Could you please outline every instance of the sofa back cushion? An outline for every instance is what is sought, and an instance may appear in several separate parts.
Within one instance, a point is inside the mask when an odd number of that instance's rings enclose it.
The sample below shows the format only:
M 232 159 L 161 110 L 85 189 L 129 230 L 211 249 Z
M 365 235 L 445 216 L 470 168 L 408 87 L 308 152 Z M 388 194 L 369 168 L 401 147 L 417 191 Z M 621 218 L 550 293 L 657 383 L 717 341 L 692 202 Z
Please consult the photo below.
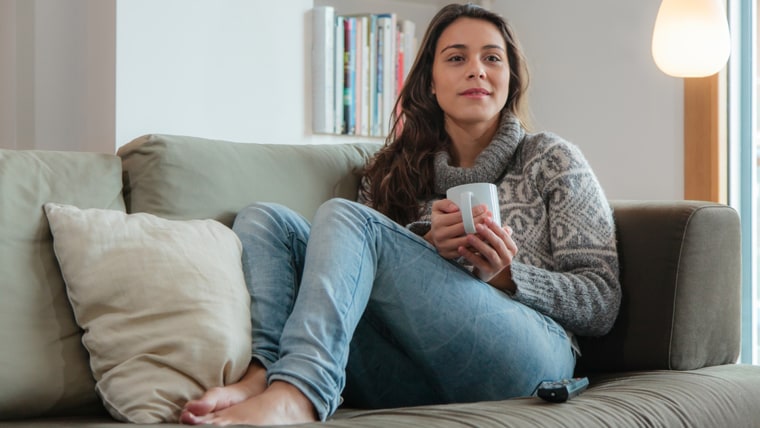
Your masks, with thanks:
M 98 405 L 86 352 L 81 342 L 81 332 L 74 319 L 54 252 L 52 238 L 43 208 L 45 202 L 60 202 L 90 208 L 104 208 L 125 211 L 122 197 L 121 164 L 118 156 L 102 154 L 43 151 L 0 150 L 0 326 L 0 407 L 0 419 L 72 412 L 77 409 Z
M 356 198 L 358 178 L 353 172 L 364 165 L 379 146 L 365 143 L 322 145 L 276 145 L 232 142 L 199 138 L 167 135 L 145 135 L 120 148 L 117 154 L 123 158 L 125 198 L 129 212 L 146 212 L 170 219 L 215 219 L 229 226 L 240 209 L 256 201 L 276 202 L 289 206 L 309 219 L 322 202 L 332 197 Z

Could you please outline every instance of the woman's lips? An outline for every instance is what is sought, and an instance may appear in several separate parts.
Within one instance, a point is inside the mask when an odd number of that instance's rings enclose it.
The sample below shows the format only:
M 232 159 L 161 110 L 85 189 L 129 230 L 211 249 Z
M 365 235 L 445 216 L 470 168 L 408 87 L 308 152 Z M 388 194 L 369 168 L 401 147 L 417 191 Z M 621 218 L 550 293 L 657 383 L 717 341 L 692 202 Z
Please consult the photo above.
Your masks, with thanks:
M 488 96 L 490 95 L 490 92 L 482 88 L 471 88 L 460 92 L 460 95 L 467 97 L 473 97 L 478 98 Z

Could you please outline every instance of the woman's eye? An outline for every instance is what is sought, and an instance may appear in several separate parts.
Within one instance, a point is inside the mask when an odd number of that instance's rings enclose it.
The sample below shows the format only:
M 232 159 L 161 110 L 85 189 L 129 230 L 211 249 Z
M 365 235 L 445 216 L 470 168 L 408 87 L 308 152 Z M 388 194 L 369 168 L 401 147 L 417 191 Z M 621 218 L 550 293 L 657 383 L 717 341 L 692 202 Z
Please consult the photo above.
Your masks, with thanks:
M 449 57 L 448 61 L 453 62 L 459 62 L 464 61 L 464 57 L 460 55 L 456 55 Z
M 499 56 L 495 55 L 489 55 L 486 57 L 486 61 L 493 62 L 497 62 L 501 61 L 501 58 Z

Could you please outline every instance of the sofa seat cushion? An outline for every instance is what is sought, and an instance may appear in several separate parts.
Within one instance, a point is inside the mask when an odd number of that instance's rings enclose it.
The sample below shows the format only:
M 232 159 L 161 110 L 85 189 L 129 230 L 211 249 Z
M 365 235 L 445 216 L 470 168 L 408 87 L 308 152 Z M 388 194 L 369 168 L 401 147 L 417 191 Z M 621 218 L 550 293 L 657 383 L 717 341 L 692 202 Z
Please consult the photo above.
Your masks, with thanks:
M 446 427 L 476 426 L 480 428 L 491 427 L 523 427 L 538 428 L 573 427 L 582 428 L 605 427 L 755 427 L 760 419 L 760 410 L 756 398 L 760 392 L 760 366 L 738 365 L 730 364 L 689 371 L 672 371 L 662 370 L 618 373 L 592 378 L 590 387 L 580 395 L 562 404 L 548 403 L 538 398 L 530 397 L 501 401 L 370 411 L 348 411 L 339 415 L 334 424 L 341 427 L 362 426 L 413 426 Z
M 83 342 L 88 351 L 97 391 L 109 412 L 118 420 L 137 423 L 176 422 L 186 401 L 198 397 L 208 389 L 235 382 L 241 378 L 249 365 L 251 349 L 250 301 L 241 266 L 242 245 L 232 230 L 214 220 L 172 221 L 144 213 L 130 215 L 116 210 L 90 209 L 83 210 L 70 205 L 47 203 L 45 208 L 54 240 L 54 246 L 77 322 L 84 331 Z
M 87 208 L 105 208 L 124 211 L 121 161 L 116 155 L 46 151 L 0 150 L 0 327 L 0 419 L 83 411 L 98 404 L 85 350 L 81 343 L 81 332 L 74 319 L 53 249 L 53 241 L 42 205 L 50 201 L 73 204 Z
M 577 397 L 563 404 L 551 404 L 536 398 L 522 398 L 499 401 L 376 410 L 339 409 L 335 416 L 325 423 L 302 424 L 292 427 L 327 428 L 334 427 L 355 428 L 419 427 L 456 428 L 467 427 L 490 428 L 566 428 L 668 427 L 755 427 L 760 419 L 760 410 L 756 398 L 760 392 L 760 366 L 738 365 L 725 365 L 689 371 L 649 371 L 612 374 L 592 379 L 589 389 Z M 26 426 L 71 426 L 97 428 L 115 428 L 123 426 L 104 417 L 96 418 L 62 418 L 31 421 Z M 168 428 L 172 425 L 151 425 L 144 428 Z

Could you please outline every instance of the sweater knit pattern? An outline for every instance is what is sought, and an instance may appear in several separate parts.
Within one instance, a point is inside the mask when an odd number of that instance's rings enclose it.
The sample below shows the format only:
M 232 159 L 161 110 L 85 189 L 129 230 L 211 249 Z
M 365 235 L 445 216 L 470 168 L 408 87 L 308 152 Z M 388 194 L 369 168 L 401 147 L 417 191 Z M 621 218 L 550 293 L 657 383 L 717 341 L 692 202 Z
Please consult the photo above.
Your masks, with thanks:
M 429 231 L 432 202 L 445 196 L 446 189 L 461 184 L 476 182 L 491 182 L 498 186 L 502 224 L 511 226 L 518 251 L 511 265 L 512 278 L 517 287 L 514 299 L 554 319 L 572 333 L 587 336 L 604 335 L 610 330 L 617 316 L 621 298 L 614 224 L 611 209 L 597 180 L 586 160 L 576 146 L 551 133 L 526 134 L 517 118 L 506 115 L 490 145 L 479 155 L 473 168 L 452 167 L 448 151 L 438 152 L 435 161 L 435 190 L 439 195 L 435 200 L 424 201 L 423 214 L 419 220 L 409 225 L 409 229 L 421 235 Z

